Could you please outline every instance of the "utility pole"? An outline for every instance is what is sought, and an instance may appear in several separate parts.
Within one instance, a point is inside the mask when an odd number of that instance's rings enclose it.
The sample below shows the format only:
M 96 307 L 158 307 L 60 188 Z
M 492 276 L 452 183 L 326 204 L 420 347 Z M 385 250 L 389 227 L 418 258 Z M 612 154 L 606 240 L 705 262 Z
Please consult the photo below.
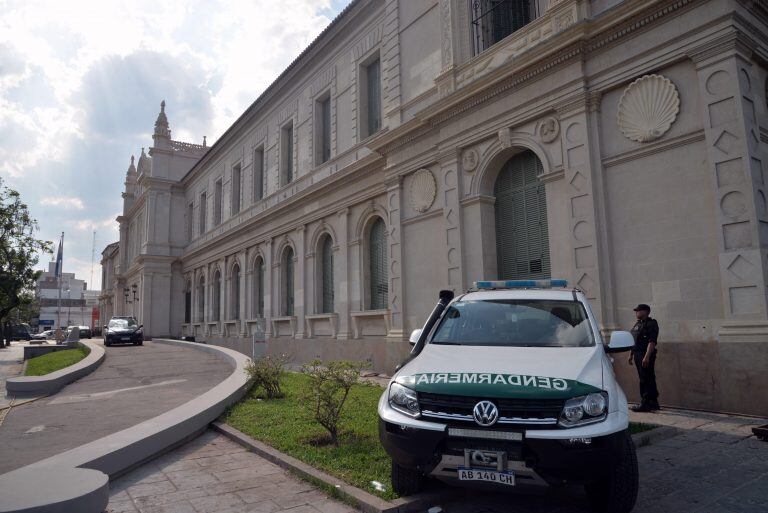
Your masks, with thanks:
M 93 231 L 92 253 L 91 258 L 90 279 L 89 284 L 92 289 L 93 287 L 93 282 L 94 264 L 95 260 L 96 240 L 96 232 L 97 231 L 93 230 Z

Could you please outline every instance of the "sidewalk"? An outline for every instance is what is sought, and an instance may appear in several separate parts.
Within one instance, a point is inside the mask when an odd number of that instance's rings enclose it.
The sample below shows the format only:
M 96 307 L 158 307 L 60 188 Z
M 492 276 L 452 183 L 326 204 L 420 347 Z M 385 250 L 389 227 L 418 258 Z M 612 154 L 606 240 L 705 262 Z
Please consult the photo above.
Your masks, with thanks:
M 750 433 L 751 426 L 768 423 L 768 419 L 761 419 L 677 410 L 664 410 L 655 414 L 632 414 L 632 421 L 673 427 L 680 430 L 679 434 L 637 449 L 640 472 L 640 493 L 634 513 L 689 512 L 768 512 L 768 443 L 759 441 Z M 218 434 L 208 431 L 193 441 L 111 483 L 109 512 L 149 512 L 232 513 L 237 512 L 350 513 L 354 510 L 329 498 L 311 485 L 298 480 L 271 463 L 244 449 Z M 454 499 L 436 503 L 446 513 L 584 513 L 591 511 L 581 488 L 551 489 L 543 495 L 450 490 Z
M 23 367 L 23 346 L 16 343 L 11 346 L 0 349 L 0 410 L 7 408 L 10 404 L 12 398 L 6 396 L 6 388 L 5 384 L 7 379 L 21 375 Z M 3 413 L 0 413 L 0 419 L 2 419 Z

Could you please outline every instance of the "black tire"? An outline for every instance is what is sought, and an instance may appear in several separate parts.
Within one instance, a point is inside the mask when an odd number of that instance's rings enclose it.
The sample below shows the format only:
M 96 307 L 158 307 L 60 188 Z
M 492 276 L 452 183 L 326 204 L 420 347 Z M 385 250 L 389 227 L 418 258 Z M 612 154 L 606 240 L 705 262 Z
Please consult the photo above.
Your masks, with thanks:
M 104 343 L 105 347 L 109 347 L 111 344 L 110 342 L 106 341 Z
M 391 479 L 394 492 L 401 496 L 408 496 L 419 492 L 423 490 L 425 482 L 425 476 L 417 469 L 403 467 L 392 461 L 391 474 Z
M 610 474 L 606 476 L 604 480 L 585 486 L 587 497 L 593 509 L 598 512 L 621 513 L 628 513 L 632 511 L 637 499 L 639 483 L 638 465 L 635 447 L 630 435 L 625 431 L 621 458 L 612 470 Z

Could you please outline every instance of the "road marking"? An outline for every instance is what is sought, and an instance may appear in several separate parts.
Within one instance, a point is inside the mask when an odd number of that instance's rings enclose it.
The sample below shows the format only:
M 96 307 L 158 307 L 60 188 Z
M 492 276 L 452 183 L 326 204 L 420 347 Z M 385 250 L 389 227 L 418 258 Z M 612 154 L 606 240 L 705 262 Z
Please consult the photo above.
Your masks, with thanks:
M 27 430 L 24 434 L 28 434 L 37 433 L 42 431 L 47 427 L 44 425 L 37 425 L 39 426 L 34 426 Z
M 173 379 L 152 384 L 125 388 L 108 391 L 87 394 L 67 396 L 56 398 L 48 402 L 48 404 L 68 404 L 107 398 L 110 398 L 119 393 L 139 390 L 174 384 L 182 383 L 187 381 L 187 379 Z

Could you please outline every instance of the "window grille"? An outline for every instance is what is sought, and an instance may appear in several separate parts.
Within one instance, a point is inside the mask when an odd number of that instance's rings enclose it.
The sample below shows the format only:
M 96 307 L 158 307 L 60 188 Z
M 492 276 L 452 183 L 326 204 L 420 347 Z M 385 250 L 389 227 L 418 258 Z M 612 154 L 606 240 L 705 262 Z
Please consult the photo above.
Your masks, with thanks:
M 239 265 L 234 265 L 232 273 L 232 307 L 231 318 L 234 320 L 240 320 L 240 270 Z
M 254 294 L 254 317 L 262 317 L 264 314 L 264 265 L 263 260 L 259 258 L 256 263 L 254 273 L 254 288 L 253 286 Z
M 472 23 L 474 39 L 474 48 L 475 54 L 479 54 L 488 48 L 529 23 L 538 16 L 538 8 L 536 0 L 473 0 L 471 5 L 472 9 Z
M 198 285 L 197 299 L 198 301 L 198 322 L 204 322 L 205 302 L 205 282 L 204 278 L 201 278 Z
M 495 185 L 495 193 L 496 241 L 499 279 L 541 279 L 550 277 L 550 257 L 548 233 L 546 201 L 544 185 L 537 177 L 542 171 L 541 163 L 533 152 L 526 151 L 511 158 L 501 171 Z
M 370 289 L 370 308 L 375 310 L 387 308 L 388 300 L 388 281 L 386 235 L 386 227 L 384 221 L 379 217 L 374 223 L 371 228 L 369 239 Z
M 376 59 L 366 67 L 367 97 L 367 137 L 379 131 L 381 127 L 381 83 L 380 60 Z
M 192 290 L 191 283 L 187 283 L 185 287 L 184 296 L 185 305 L 184 308 L 184 322 L 188 324 L 191 323 L 192 307 Z
M 331 101 L 330 97 L 328 97 L 319 104 L 320 113 L 320 124 L 319 128 L 321 132 L 320 137 L 320 163 L 324 163 L 330 159 L 331 149 Z
M 212 295 L 213 293 L 213 321 L 220 321 L 221 293 L 221 279 L 220 274 L 218 270 L 214 275 Z
M 262 147 L 254 151 L 253 166 L 253 196 L 254 202 L 260 200 L 264 197 L 264 151 Z
M 322 304 L 321 313 L 332 313 L 334 310 L 334 285 L 333 262 L 333 245 L 330 236 L 326 235 L 323 240 L 321 250 L 321 269 L 322 291 Z
M 283 278 L 284 284 L 283 288 L 284 292 L 283 309 L 283 314 L 287 316 L 294 316 L 294 254 L 292 248 L 287 248 L 284 253 L 283 260 Z

